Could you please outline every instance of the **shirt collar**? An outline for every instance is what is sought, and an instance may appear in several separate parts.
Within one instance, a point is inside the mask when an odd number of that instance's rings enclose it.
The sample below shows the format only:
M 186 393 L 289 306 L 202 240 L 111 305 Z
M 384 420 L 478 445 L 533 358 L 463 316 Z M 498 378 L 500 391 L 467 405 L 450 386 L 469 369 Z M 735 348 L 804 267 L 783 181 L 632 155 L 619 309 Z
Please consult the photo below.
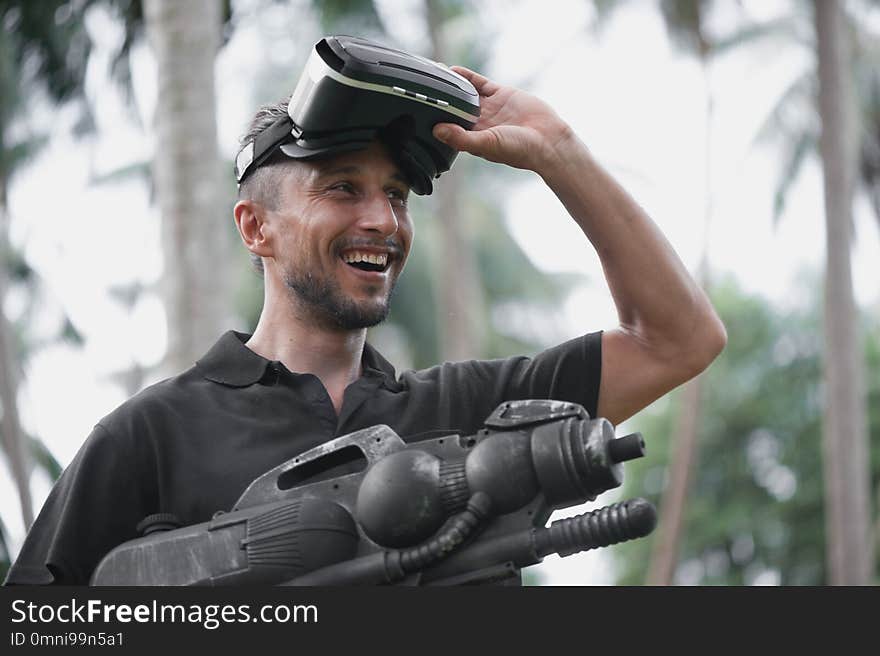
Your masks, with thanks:
M 212 381 L 230 386 L 243 387 L 253 384 L 262 378 L 270 362 L 247 347 L 244 343 L 250 339 L 251 335 L 234 331 L 227 331 L 201 359 L 197 361 L 196 366 L 202 376 Z
M 202 358 L 197 361 L 196 366 L 203 377 L 214 382 L 237 387 L 245 387 L 262 379 L 272 362 L 254 352 L 245 345 L 252 335 L 235 331 L 227 331 Z M 362 359 L 363 372 L 365 376 L 376 376 L 389 389 L 397 389 L 395 369 L 384 357 L 369 344 L 365 342 Z
M 397 382 L 395 369 L 379 352 L 368 343 L 365 342 L 363 352 L 362 360 L 363 374 L 369 376 L 369 375 L 378 376 L 383 386 L 392 391 L 397 391 L 401 385 Z

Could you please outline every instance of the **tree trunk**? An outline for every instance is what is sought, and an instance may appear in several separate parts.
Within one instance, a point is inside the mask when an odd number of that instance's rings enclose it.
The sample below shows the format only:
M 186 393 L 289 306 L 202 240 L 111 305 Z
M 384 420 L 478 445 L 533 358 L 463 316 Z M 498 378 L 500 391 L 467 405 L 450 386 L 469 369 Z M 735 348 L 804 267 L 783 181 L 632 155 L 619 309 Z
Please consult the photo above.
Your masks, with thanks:
M 879 230 L 880 228 L 880 178 L 872 184 L 868 191 L 869 200 L 872 206 L 877 224 Z
M 704 377 L 700 375 L 687 383 L 683 388 L 673 436 L 673 446 L 669 468 L 669 479 L 663 495 L 659 512 L 659 524 L 651 555 L 646 581 L 647 585 L 672 585 L 684 530 L 684 518 L 689 488 L 698 460 L 698 446 Z M 708 292 L 710 286 L 709 263 L 709 244 L 712 213 L 713 190 L 712 171 L 712 126 L 714 111 L 714 96 L 711 83 L 709 51 L 701 51 L 700 57 L 705 93 L 705 114 L 704 191 L 705 195 L 702 254 L 697 274 L 698 283 Z
M 850 258 L 852 219 L 852 193 L 856 159 L 852 141 L 853 103 L 844 19 L 841 4 L 835 0 L 814 0 L 819 72 L 819 110 L 822 126 L 820 148 L 823 166 L 827 240 L 824 321 L 825 335 L 824 368 L 825 408 L 823 435 L 827 560 L 830 585 L 862 585 L 871 583 L 874 563 L 873 544 L 870 534 L 870 493 L 867 424 L 861 344 L 852 284 Z
M 437 286 L 439 329 L 439 351 L 441 360 L 456 361 L 484 356 L 485 330 L 482 325 L 484 300 L 473 249 L 466 235 L 467 229 L 462 212 L 462 176 L 453 168 L 434 186 L 438 211 L 436 218 L 439 240 L 438 256 L 435 260 L 437 269 L 435 279 Z M 426 0 L 425 7 L 431 46 L 430 59 L 444 63 L 448 57 L 442 32 L 441 1 Z
M 703 380 L 699 375 L 683 387 L 673 440 L 674 447 L 671 456 L 668 481 L 662 497 L 659 512 L 659 524 L 651 555 L 646 581 L 648 585 L 669 585 L 673 583 L 682 538 L 687 497 L 692 475 L 696 465 Z
M 30 527 L 34 519 L 33 507 L 29 484 L 31 465 L 26 437 L 20 423 L 17 405 L 18 377 L 18 358 L 14 341 L 13 327 L 7 319 L 3 310 L 8 284 L 7 256 L 9 252 L 6 181 L 0 179 L 0 402 L 2 443 L 18 493 L 23 522 L 26 529 Z
M 163 226 L 164 280 L 168 329 L 168 348 L 165 365 L 169 374 L 188 368 L 205 352 L 222 330 L 226 315 L 229 266 L 227 232 L 222 215 L 222 182 L 217 143 L 214 72 L 215 57 L 220 44 L 221 22 L 220 0 L 145 0 L 144 5 L 147 32 L 157 60 L 158 94 L 155 122 L 157 137 L 153 166 Z

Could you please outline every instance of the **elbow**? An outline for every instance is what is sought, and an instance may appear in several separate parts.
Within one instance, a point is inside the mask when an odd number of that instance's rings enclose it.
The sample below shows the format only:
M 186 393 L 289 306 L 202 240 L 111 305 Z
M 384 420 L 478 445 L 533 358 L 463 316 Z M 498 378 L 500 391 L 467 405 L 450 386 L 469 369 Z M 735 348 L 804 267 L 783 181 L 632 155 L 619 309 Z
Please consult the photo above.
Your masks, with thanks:
M 708 334 L 706 338 L 706 360 L 704 369 L 710 365 L 723 351 L 727 344 L 728 338 L 726 329 L 720 318 L 713 312 L 712 317 L 711 324 L 708 328 Z
M 687 364 L 689 378 L 693 378 L 705 370 L 719 356 L 726 346 L 728 337 L 724 324 L 711 307 L 708 313 L 699 320 L 686 346 L 686 356 L 684 360 Z

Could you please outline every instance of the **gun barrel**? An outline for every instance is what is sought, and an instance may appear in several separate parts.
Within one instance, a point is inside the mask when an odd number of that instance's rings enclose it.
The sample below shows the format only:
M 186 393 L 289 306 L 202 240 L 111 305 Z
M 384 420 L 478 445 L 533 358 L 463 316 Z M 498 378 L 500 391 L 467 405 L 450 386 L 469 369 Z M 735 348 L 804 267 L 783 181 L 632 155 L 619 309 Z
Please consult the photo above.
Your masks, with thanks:
M 573 517 L 555 521 L 548 527 L 535 529 L 535 540 L 536 550 L 541 558 L 552 553 L 557 553 L 561 556 L 567 556 L 578 552 L 610 545 L 645 536 L 651 532 L 656 524 L 656 511 L 653 505 L 645 499 L 636 498 Z
M 615 463 L 620 463 L 645 456 L 645 442 L 641 433 L 637 432 L 620 438 L 610 440 L 608 444 L 608 452 L 610 460 Z
M 533 528 L 497 536 L 489 540 L 473 542 L 440 563 L 424 571 L 422 578 L 423 584 L 440 584 L 464 574 L 490 568 L 508 561 L 519 569 L 539 563 L 545 556 L 554 553 L 564 556 L 645 536 L 651 532 L 656 524 L 656 509 L 642 497 L 615 504 L 577 516 L 556 521 L 548 527 Z

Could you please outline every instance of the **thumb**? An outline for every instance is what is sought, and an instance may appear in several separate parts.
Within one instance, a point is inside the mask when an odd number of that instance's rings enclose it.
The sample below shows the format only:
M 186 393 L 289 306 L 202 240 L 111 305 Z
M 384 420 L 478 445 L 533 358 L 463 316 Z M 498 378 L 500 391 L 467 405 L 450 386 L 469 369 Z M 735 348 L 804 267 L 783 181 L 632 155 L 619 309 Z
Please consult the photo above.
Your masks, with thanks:
M 450 123 L 440 123 L 433 127 L 433 135 L 440 141 L 457 150 L 468 152 L 475 155 L 481 155 L 488 145 L 487 141 L 491 141 L 488 134 L 481 131 L 469 131 L 456 124 Z
M 434 126 L 432 131 L 435 138 L 444 143 L 459 150 L 458 144 L 461 142 L 461 134 L 466 131 L 459 125 L 452 123 L 439 123 Z

